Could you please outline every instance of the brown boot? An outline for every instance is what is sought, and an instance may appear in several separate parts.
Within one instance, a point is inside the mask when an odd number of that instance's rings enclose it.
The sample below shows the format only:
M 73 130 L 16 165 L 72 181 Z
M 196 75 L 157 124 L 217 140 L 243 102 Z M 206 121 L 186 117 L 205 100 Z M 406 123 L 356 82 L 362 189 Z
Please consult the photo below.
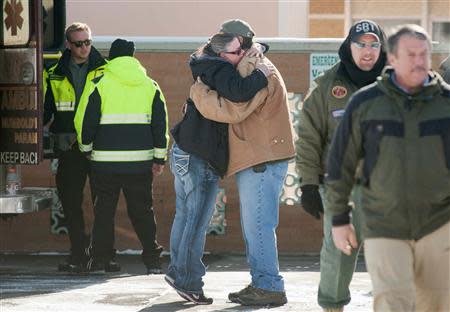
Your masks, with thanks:
M 344 310 L 344 308 L 342 307 L 338 308 L 327 308 L 323 309 L 323 312 L 343 312 Z

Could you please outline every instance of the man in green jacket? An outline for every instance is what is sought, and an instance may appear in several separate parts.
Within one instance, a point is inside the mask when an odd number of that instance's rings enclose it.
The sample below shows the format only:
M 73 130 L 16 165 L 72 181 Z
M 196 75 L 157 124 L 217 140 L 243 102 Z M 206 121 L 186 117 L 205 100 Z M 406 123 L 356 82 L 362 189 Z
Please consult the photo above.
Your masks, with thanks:
M 347 37 L 339 49 L 340 62 L 316 79 L 315 84 L 306 98 L 300 116 L 297 145 L 296 168 L 301 178 L 300 182 L 302 193 L 301 201 L 304 210 L 319 220 L 320 214 L 324 212 L 321 193 L 323 178 L 326 169 L 324 164 L 334 132 L 346 109 L 347 103 L 352 94 L 361 88 L 375 81 L 380 74 L 386 62 L 385 43 L 384 35 L 380 27 L 372 21 L 362 20 L 352 26 Z M 324 222 L 324 236 L 320 260 L 321 277 L 318 293 L 318 303 L 326 311 L 342 311 L 344 306 L 350 302 L 350 296 L 349 285 L 351 281 L 358 255 L 358 249 L 349 256 L 343 255 L 334 245 L 331 234 L 331 219 L 327 211 L 327 204 L 324 200 L 325 207 Z M 359 226 L 358 209 L 353 214 L 352 222 L 356 229 L 359 237 Z
M 367 267 L 372 280 L 375 311 L 449 311 L 450 273 L 450 88 L 437 73 L 431 70 L 431 41 L 424 29 L 416 25 L 403 25 L 388 38 L 388 60 L 392 68 L 388 67 L 377 82 L 358 92 L 351 99 L 331 145 L 328 161 L 327 196 L 333 224 L 332 233 L 336 247 L 349 256 L 358 246 L 355 231 L 350 222 L 348 200 L 355 181 L 355 171 L 362 160 L 362 196 L 361 217 Z

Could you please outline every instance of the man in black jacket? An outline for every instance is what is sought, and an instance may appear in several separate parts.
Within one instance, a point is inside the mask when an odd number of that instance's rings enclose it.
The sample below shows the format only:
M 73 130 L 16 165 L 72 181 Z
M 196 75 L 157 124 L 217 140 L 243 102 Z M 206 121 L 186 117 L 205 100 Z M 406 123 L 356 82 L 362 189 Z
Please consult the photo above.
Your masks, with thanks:
M 88 265 L 89 272 L 106 272 L 110 259 L 110 251 L 114 245 L 114 229 L 112 228 L 119 196 L 122 190 L 126 200 L 128 214 L 134 229 L 143 247 L 142 258 L 149 274 L 160 274 L 161 270 L 159 258 L 162 250 L 156 239 L 156 222 L 154 217 L 152 187 L 154 177 L 159 176 L 163 171 L 166 158 L 169 137 L 167 108 L 163 94 L 157 83 L 147 76 L 146 70 L 134 56 L 135 47 L 134 42 L 118 39 L 112 43 L 109 55 L 109 61 L 103 76 L 95 79 L 95 88 L 90 95 L 85 110 L 79 109 L 75 117 L 75 123 L 80 147 L 92 145 L 91 161 L 92 169 L 92 185 L 97 197 L 94 208 L 95 219 L 92 234 L 92 258 Z
M 83 271 L 88 258 L 87 253 L 90 242 L 89 237 L 86 233 L 82 207 L 83 192 L 87 176 L 90 172 L 89 160 L 80 152 L 76 143 L 76 136 L 73 119 L 80 104 L 86 98 L 91 80 L 103 73 L 103 68 L 106 62 L 97 50 L 92 46 L 91 31 L 88 25 L 81 23 L 73 23 L 67 27 L 65 32 L 66 40 L 66 49 L 57 64 L 48 69 L 47 85 L 44 108 L 44 124 L 51 122 L 50 131 L 55 139 L 55 153 L 58 158 L 58 166 L 56 176 L 56 184 L 59 197 L 61 201 L 68 230 L 71 247 L 70 257 L 57 268 L 61 271 L 78 272 Z M 111 270 L 115 270 L 116 264 L 112 263 Z

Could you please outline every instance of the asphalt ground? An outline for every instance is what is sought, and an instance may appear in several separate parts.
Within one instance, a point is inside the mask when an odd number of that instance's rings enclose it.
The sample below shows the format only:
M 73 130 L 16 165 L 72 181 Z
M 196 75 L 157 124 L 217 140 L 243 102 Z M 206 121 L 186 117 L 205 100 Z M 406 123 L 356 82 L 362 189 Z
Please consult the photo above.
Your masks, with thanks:
M 214 304 L 205 306 L 197 306 L 182 299 L 164 280 L 164 275 L 146 275 L 145 268 L 138 255 L 118 255 L 117 260 L 122 266 L 121 272 L 98 275 L 87 274 L 73 275 L 56 271 L 58 263 L 63 261 L 64 256 L 58 255 L 0 255 L 0 312 L 31 311 L 41 312 L 66 311 L 88 312 L 93 311 L 123 312 L 220 311 L 266 311 L 268 307 L 244 307 L 227 300 L 228 292 L 237 291 L 249 284 L 250 276 L 244 255 L 221 255 L 206 255 L 204 261 L 207 265 L 207 273 L 204 279 L 205 285 L 204 290 L 206 294 L 214 299 Z M 280 255 L 280 270 L 284 278 L 288 303 L 281 307 L 270 308 L 269 311 L 323 311 L 317 304 L 317 288 L 320 276 L 318 256 Z M 371 311 L 372 300 L 370 280 L 362 259 L 360 259 L 351 285 L 352 300 L 344 311 Z M 167 267 L 169 256 L 163 256 L 163 269 Z

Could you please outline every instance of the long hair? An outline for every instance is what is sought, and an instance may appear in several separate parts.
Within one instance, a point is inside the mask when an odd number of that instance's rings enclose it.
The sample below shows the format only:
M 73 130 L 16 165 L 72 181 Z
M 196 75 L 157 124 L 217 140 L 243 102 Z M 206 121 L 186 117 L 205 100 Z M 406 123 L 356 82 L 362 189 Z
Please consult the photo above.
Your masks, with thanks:
M 227 45 L 231 42 L 236 38 L 236 35 L 227 33 L 217 33 L 210 38 L 207 43 L 198 48 L 196 52 L 195 51 L 195 55 L 199 56 L 204 54 L 212 56 L 218 56 L 220 52 L 226 52 Z

